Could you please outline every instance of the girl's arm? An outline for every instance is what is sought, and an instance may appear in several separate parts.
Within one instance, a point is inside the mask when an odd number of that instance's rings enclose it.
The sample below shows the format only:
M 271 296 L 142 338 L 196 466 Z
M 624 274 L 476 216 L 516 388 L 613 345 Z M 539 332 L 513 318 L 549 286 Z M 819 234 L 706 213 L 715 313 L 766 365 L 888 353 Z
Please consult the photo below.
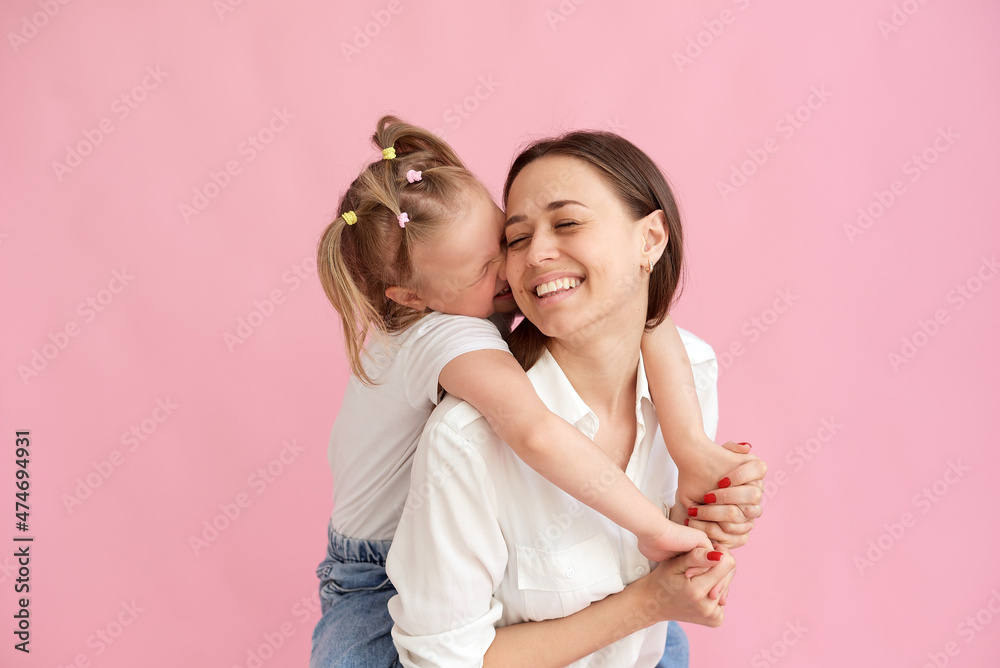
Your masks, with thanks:
M 669 452 L 679 469 L 679 483 L 677 501 L 687 508 L 705 502 L 705 496 L 717 488 L 752 483 L 759 486 L 766 469 L 760 460 L 747 454 L 740 454 L 717 446 L 705 433 L 698 397 L 698 391 L 686 350 L 672 319 L 668 316 L 660 326 L 644 334 L 641 347 L 651 394 L 656 408 L 662 434 Z M 743 508 L 744 522 L 759 516 L 759 508 L 747 506 Z M 749 444 L 739 444 L 749 450 Z
M 552 483 L 637 536 L 640 550 L 649 560 L 660 561 L 699 546 L 711 548 L 711 544 L 703 532 L 670 522 L 655 504 L 644 496 L 618 466 L 598 446 L 575 427 L 549 411 L 536 393 L 526 374 L 510 354 L 495 350 L 481 350 L 463 354 L 448 362 L 440 374 L 439 383 L 448 393 L 471 404 L 483 415 L 500 438 L 528 465 Z

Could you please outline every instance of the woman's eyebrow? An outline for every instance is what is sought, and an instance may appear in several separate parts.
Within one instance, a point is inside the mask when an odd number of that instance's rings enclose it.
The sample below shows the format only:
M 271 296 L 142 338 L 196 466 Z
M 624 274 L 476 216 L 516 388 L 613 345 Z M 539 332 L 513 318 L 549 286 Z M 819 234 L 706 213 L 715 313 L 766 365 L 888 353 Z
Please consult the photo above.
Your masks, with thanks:
M 557 200 L 549 203 L 544 210 L 547 212 L 551 212 L 559 209 L 565 206 L 571 205 L 575 205 L 587 208 L 583 203 L 575 200 Z M 508 218 L 504 227 L 524 221 L 527 217 L 524 215 L 515 215 Z

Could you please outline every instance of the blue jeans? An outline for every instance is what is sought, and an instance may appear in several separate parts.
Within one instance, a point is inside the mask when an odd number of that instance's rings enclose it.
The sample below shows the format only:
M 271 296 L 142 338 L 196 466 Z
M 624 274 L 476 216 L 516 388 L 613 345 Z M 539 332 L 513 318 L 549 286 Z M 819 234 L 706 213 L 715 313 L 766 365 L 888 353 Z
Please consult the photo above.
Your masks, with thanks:
M 668 633 L 665 645 L 665 653 L 656 668 L 688 668 L 689 660 L 689 645 L 687 637 L 681 626 L 675 621 L 668 622 Z
M 385 562 L 391 541 L 370 541 L 345 537 L 330 528 L 327 556 L 316 570 L 320 583 L 321 617 L 313 632 L 310 668 L 401 668 L 391 636 L 393 622 L 388 612 L 387 602 L 397 592 L 386 575 Z M 670 621 L 664 655 L 656 668 L 688 668 L 688 639 L 678 623 Z
M 397 593 L 386 575 L 385 563 L 391 541 L 370 541 L 345 537 L 330 528 L 327 557 L 316 569 L 320 582 L 321 617 L 313 632 L 310 668 L 394 668 L 401 665 L 390 634 L 393 624 L 387 608 L 388 600 Z

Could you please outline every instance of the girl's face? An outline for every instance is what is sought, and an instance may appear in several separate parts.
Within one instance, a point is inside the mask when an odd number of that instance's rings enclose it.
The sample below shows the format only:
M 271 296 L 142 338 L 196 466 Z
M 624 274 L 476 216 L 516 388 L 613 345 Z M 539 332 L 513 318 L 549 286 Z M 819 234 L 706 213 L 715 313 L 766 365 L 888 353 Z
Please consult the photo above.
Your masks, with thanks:
M 637 320 L 644 324 L 648 299 L 648 279 L 645 271 L 648 225 L 637 223 L 594 168 L 582 160 L 565 156 L 548 156 L 531 162 L 518 174 L 509 191 L 505 233 L 508 246 L 506 272 L 515 299 L 523 314 L 547 336 L 558 339 L 630 327 Z
M 496 312 L 509 312 L 516 308 L 503 273 L 504 255 L 501 245 L 504 216 L 483 187 L 469 188 L 461 214 L 451 224 L 439 241 L 414 247 L 413 259 L 419 285 L 417 294 L 426 307 L 438 312 L 476 317 L 487 317 Z

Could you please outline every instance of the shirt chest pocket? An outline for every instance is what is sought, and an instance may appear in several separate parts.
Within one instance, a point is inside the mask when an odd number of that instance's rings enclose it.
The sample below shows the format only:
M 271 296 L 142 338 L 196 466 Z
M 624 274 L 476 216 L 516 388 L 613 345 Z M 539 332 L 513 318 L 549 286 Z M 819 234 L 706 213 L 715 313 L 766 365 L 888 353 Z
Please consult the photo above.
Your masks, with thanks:
M 541 550 L 536 548 L 516 546 L 518 588 L 524 597 L 525 613 L 528 620 L 537 621 L 565 617 L 608 595 L 622 591 L 624 587 L 616 559 L 608 538 L 603 532 L 575 545 L 559 550 Z

